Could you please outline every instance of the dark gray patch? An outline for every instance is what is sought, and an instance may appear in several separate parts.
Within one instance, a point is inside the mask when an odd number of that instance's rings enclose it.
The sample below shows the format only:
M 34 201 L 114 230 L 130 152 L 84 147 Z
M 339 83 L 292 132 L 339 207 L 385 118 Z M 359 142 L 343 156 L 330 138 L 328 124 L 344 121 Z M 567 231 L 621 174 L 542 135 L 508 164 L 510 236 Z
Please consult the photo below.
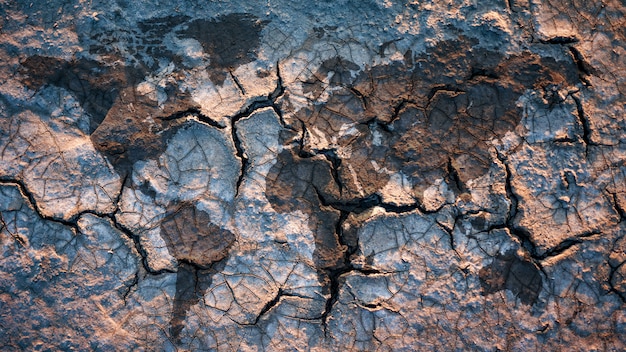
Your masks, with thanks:
M 541 58 L 529 52 L 505 58 L 498 53 L 482 49 L 471 50 L 476 41 L 468 38 L 461 39 L 440 43 L 428 52 L 411 58 L 404 63 L 376 66 L 351 76 L 357 65 L 340 58 L 327 59 L 311 77 L 303 82 L 303 88 L 312 95 L 310 105 L 294 113 L 294 119 L 304 122 L 301 127 L 303 135 L 312 130 L 321 131 L 330 137 L 338 134 L 343 125 L 356 123 L 359 134 L 340 138 L 336 143 L 353 151 L 351 157 L 342 160 L 342 170 L 337 170 L 346 195 L 357 194 L 354 179 L 365 189 L 365 198 L 376 193 L 389 181 L 378 170 L 382 168 L 392 172 L 402 171 L 415 185 L 415 193 L 418 197 L 438 178 L 455 180 L 459 192 L 465 189 L 465 183 L 486 173 L 493 163 L 490 151 L 490 140 L 500 138 L 519 124 L 522 115 L 516 105 L 516 100 L 528 89 L 540 89 L 555 86 L 571 86 L 577 83 L 573 62 L 557 62 L 551 58 Z M 335 86 L 330 97 L 324 102 L 315 101 L 327 88 Z M 305 142 L 299 147 L 308 153 L 315 153 Z M 357 175 L 345 173 L 350 165 Z M 329 74 L 333 75 L 330 83 L 323 81 Z M 374 133 L 379 142 L 374 146 Z M 372 168 L 372 161 L 378 166 Z
M 173 303 L 173 308 L 172 317 L 170 321 L 170 334 L 176 343 L 180 343 L 180 335 L 185 326 L 184 322 L 190 307 L 196 304 L 203 299 L 207 289 L 211 286 L 213 275 L 219 270 L 224 268 L 211 268 L 207 270 L 200 269 L 187 263 L 180 262 L 178 268 L 176 282 L 176 291 Z
M 537 302 L 538 297 L 542 287 L 543 281 L 538 267 L 533 263 L 524 259 L 519 258 L 514 252 L 507 252 L 505 255 L 498 254 L 491 264 L 482 268 L 479 272 L 479 277 L 484 294 L 491 294 L 505 289 L 509 290 L 519 298 L 521 302 L 527 305 L 532 305 Z
M 165 150 L 165 142 L 175 131 L 174 124 L 158 119 L 194 105 L 188 95 L 171 84 L 164 88 L 168 98 L 162 106 L 135 91 L 135 85 L 143 79 L 144 75 L 143 71 L 118 65 L 113 66 L 87 59 L 76 59 L 69 61 L 51 57 L 31 56 L 22 63 L 21 72 L 24 76 L 23 83 L 31 89 L 37 90 L 46 85 L 52 85 L 65 89 L 74 95 L 83 108 L 90 116 L 90 135 L 95 148 L 105 156 L 122 176 L 127 175 L 136 161 L 156 157 Z M 155 118 L 155 125 L 149 125 L 145 119 L 149 116 Z
M 137 51 L 136 54 L 141 56 L 144 64 L 148 66 L 151 70 L 157 70 L 161 60 L 163 63 L 172 62 L 179 67 L 183 62 L 182 57 L 173 52 L 163 44 L 164 37 L 178 26 L 187 21 L 190 17 L 182 15 L 174 15 L 170 16 L 147 19 L 138 23 L 138 27 L 143 33 L 136 37 L 140 44 L 136 47 Z
M 516 56 L 504 57 L 496 52 L 472 48 L 478 41 L 462 37 L 458 40 L 441 42 L 426 53 L 416 56 L 407 51 L 406 61 L 372 67 L 353 76 L 358 66 L 339 57 L 324 61 L 317 71 L 303 81 L 303 88 L 310 98 L 310 105 L 294 112 L 286 93 L 282 107 L 295 123 L 283 142 L 285 148 L 268 174 L 266 196 L 274 209 L 280 212 L 303 211 L 309 215 L 309 226 L 315 235 L 316 263 L 322 281 L 329 277 L 338 278 L 328 273 L 347 271 L 346 257 L 356 249 L 345 249 L 355 243 L 354 233 L 342 233 L 340 220 L 350 212 L 357 212 L 380 203 L 379 191 L 388 183 L 388 174 L 400 171 L 411 179 L 417 197 L 438 178 L 450 179 L 454 191 L 460 193 L 466 190 L 465 182 L 485 174 L 492 164 L 490 139 L 500 138 L 519 124 L 522 114 L 517 110 L 516 101 L 527 89 L 542 89 L 551 85 L 567 87 L 577 84 L 574 62 L 558 62 L 528 52 Z M 524 303 L 534 302 L 541 287 L 541 279 L 532 263 L 502 255 L 496 259 L 493 266 L 483 271 L 485 278 L 493 277 L 486 291 L 508 288 L 517 293 Z M 339 159 L 335 150 L 317 150 L 307 142 L 312 130 L 332 139 L 347 125 L 355 126 L 355 133 L 336 139 L 338 146 L 351 150 L 350 157 Z M 316 100 L 329 87 L 333 88 L 329 98 L 322 102 Z M 334 233 L 327 224 L 336 219 Z M 476 226 L 485 226 L 477 219 Z
M 51 85 L 63 88 L 72 93 L 86 112 L 91 115 L 90 133 L 94 131 L 104 119 L 117 98 L 121 90 L 127 85 L 132 72 L 128 72 L 122 68 L 114 68 L 99 62 L 85 59 L 79 59 L 68 61 L 56 58 L 35 55 L 28 58 L 22 62 L 20 72 L 26 76 L 23 80 L 27 87 L 34 90 L 38 90 L 45 85 Z
M 109 111 L 105 119 L 91 135 L 91 139 L 96 149 L 105 155 L 121 176 L 128 174 L 136 161 L 156 158 L 166 150 L 167 142 L 176 132 L 182 126 L 179 121 L 170 119 L 171 115 L 176 115 L 181 111 L 186 111 L 195 106 L 188 94 L 179 91 L 176 87 L 169 85 L 165 88 L 168 99 L 161 106 L 144 96 L 137 94 L 133 85 L 125 88 Z M 150 122 L 146 121 L 148 116 L 154 119 Z
M 168 34 L 187 21 L 189 17 L 181 15 L 172 15 L 174 16 L 159 17 L 147 19 L 136 23 L 139 30 L 132 28 L 128 28 L 103 29 L 95 33 L 90 36 L 89 53 L 104 56 L 112 55 L 117 56 L 126 56 L 127 61 L 138 67 L 152 71 L 158 70 L 160 65 L 165 65 L 171 62 L 178 66 L 183 65 L 183 58 L 179 55 L 168 48 L 164 41 Z M 127 51 L 122 54 L 117 48 L 124 47 Z
M 322 62 L 316 73 L 311 76 L 310 78 L 303 82 L 303 89 L 304 93 L 312 93 L 316 98 L 322 93 L 325 88 L 323 82 L 327 78 L 329 77 L 329 85 L 333 87 L 344 86 L 349 85 L 353 80 L 352 73 L 360 70 L 360 67 L 355 63 L 340 57 L 333 57 Z
M 277 212 L 288 213 L 298 209 L 309 215 L 309 226 L 314 233 L 315 243 L 314 261 L 319 270 L 337 267 L 341 263 L 345 249 L 340 244 L 336 232 L 335 225 L 339 218 L 339 211 L 322 204 L 320 198 L 327 202 L 336 201 L 339 197 L 339 190 L 332 176 L 329 162 L 322 156 L 315 156 L 304 158 L 294 155 L 290 150 L 285 150 L 279 154 L 277 163 L 270 169 L 267 178 L 268 185 L 266 195 L 267 199 Z
M 194 20 L 188 24 L 186 29 L 176 32 L 182 37 L 188 37 L 198 40 L 206 53 L 210 56 L 210 79 L 221 86 L 229 73 L 239 66 L 256 60 L 256 51 L 260 44 L 260 33 L 268 22 L 260 20 L 255 15 L 244 13 L 235 13 L 216 17 L 218 18 L 210 20 L 202 19 Z
M 484 214 L 479 214 L 481 215 L 474 216 L 470 218 L 470 221 L 472 225 L 475 229 L 482 230 L 484 230 L 487 222 Z
M 157 194 L 156 195 L 156 190 L 152 187 L 148 181 L 145 181 L 141 183 L 137 188 L 139 190 L 144 194 L 147 195 L 153 199 L 155 199 Z
M 207 268 L 212 264 L 226 258 L 229 250 L 235 240 L 235 235 L 229 231 L 221 228 L 211 222 L 210 216 L 208 213 L 198 209 L 192 204 L 186 203 L 172 205 L 168 209 L 169 214 L 161 223 L 161 233 L 168 247 L 169 251 L 173 257 L 180 261 L 187 262 L 199 267 Z
M 108 65 L 104 63 L 86 59 L 76 59 L 69 61 L 51 57 L 32 56 L 23 61 L 20 71 L 24 75 L 23 82 L 27 87 L 36 90 L 46 85 L 52 85 L 65 89 L 76 97 L 81 105 L 90 115 L 90 133 L 94 147 L 106 157 L 122 177 L 128 174 L 136 161 L 155 158 L 165 151 L 167 141 L 176 131 L 179 126 L 178 121 L 171 121 L 169 116 L 198 107 L 189 95 L 171 82 L 162 88 L 167 98 L 161 105 L 136 91 L 135 86 L 145 78 L 145 70 L 119 65 Z M 182 73 L 174 73 L 172 78 L 176 78 Z M 147 121 L 148 116 L 153 119 L 153 124 Z
M 197 304 L 211 284 L 213 275 L 223 268 L 231 247 L 235 240 L 234 234 L 212 223 L 209 214 L 196 208 L 193 204 L 187 202 L 168 207 L 168 215 L 161 223 L 161 233 L 172 256 L 178 260 L 178 269 L 172 319 L 170 323 L 170 335 L 179 343 L 179 337 L 184 327 L 184 321 L 190 306 Z

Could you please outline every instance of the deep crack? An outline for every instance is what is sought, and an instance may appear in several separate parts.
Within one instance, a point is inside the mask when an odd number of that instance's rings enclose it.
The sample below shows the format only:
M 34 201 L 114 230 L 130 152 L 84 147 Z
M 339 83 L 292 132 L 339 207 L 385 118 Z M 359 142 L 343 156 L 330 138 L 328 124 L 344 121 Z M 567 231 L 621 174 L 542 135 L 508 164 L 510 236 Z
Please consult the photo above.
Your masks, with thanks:
M 231 137 L 236 151 L 236 155 L 241 161 L 241 169 L 236 184 L 236 198 L 240 193 L 240 189 L 244 179 L 247 174 L 250 165 L 248 157 L 246 155 L 243 144 L 237 133 L 237 122 L 242 119 L 250 116 L 258 110 L 269 107 L 278 115 L 283 125 L 284 123 L 281 110 L 276 104 L 276 100 L 282 96 L 285 90 L 280 73 L 280 65 L 277 61 L 277 84 L 274 90 L 267 96 L 262 99 L 254 101 L 242 110 L 233 116 L 230 120 Z M 239 87 L 239 83 L 231 71 L 231 75 Z M 245 93 L 242 86 L 240 87 L 244 95 Z
M 196 107 L 192 107 L 185 110 L 176 112 L 167 116 L 162 117 L 158 118 L 164 121 L 175 121 L 184 118 L 188 116 L 192 116 L 196 118 L 201 122 L 218 129 L 223 129 L 227 127 L 219 123 L 208 116 L 202 113 L 200 109 Z
M 592 130 L 591 129 L 590 122 L 585 113 L 581 100 L 575 94 L 571 94 L 571 96 L 574 101 L 576 105 L 577 112 L 577 116 L 582 129 L 582 135 L 581 137 L 585 145 L 585 156 L 588 157 L 588 150 L 589 146 L 594 145 L 591 139 Z
M 518 210 L 519 199 L 512 186 L 512 173 L 505 157 L 502 156 L 499 151 L 496 150 L 497 157 L 504 167 L 505 175 L 505 190 L 507 197 L 511 203 L 510 205 L 505 223 L 506 228 L 509 229 L 510 233 L 519 239 L 524 249 L 534 258 L 537 254 L 537 249 L 535 244 L 532 240 L 530 233 L 524 229 L 520 228 L 515 225 L 515 220 Z

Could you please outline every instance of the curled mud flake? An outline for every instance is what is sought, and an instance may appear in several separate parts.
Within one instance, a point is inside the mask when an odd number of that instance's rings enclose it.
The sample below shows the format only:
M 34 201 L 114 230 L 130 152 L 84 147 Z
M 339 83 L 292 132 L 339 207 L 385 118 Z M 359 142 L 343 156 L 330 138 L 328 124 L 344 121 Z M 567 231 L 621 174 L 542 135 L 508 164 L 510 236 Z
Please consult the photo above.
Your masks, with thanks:
M 221 86 L 229 73 L 233 71 L 239 66 L 254 61 L 256 57 L 256 51 L 260 44 L 260 33 L 268 22 L 260 20 L 255 15 L 244 13 L 235 13 L 217 17 L 213 20 L 199 19 L 190 22 L 185 29 L 178 31 L 177 34 L 182 37 L 188 37 L 198 40 L 204 50 L 210 57 L 210 79 Z
M 200 267 L 208 267 L 212 264 L 226 258 L 229 250 L 235 240 L 235 235 L 229 231 L 222 229 L 218 226 L 212 223 L 209 214 L 188 203 L 184 203 L 169 207 L 168 211 L 169 215 L 162 221 L 161 226 L 162 235 L 172 255 L 178 260 L 183 262 L 187 262 Z
M 507 252 L 505 255 L 498 254 L 490 265 L 482 268 L 479 273 L 479 277 L 484 294 L 491 294 L 506 289 L 511 291 L 515 296 L 519 297 L 522 303 L 529 305 L 536 303 L 540 292 L 542 288 L 543 281 L 539 269 L 534 263 L 520 258 L 514 252 Z

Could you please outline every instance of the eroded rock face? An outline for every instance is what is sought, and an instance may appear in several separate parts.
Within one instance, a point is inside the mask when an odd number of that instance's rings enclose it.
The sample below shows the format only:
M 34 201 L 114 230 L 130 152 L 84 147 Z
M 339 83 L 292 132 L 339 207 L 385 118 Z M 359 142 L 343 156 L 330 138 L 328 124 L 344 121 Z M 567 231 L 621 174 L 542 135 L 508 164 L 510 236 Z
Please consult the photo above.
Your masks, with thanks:
M 625 6 L 618 1 L 600 4 L 514 1 L 476 3 L 462 1 L 297 3 L 288 1 L 173 4 L 111 2 L 28 4 L 15 1 L 0 8 L 0 301 L 0 339 L 7 350 L 317 350 L 624 350 L 626 283 L 626 174 L 624 142 Z

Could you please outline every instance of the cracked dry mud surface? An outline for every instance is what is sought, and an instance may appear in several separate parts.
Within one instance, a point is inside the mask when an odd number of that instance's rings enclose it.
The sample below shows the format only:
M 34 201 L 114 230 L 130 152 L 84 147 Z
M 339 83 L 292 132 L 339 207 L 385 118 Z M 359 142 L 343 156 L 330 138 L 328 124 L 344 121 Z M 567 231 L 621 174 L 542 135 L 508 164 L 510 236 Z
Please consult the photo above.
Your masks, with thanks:
M 326 1 L 302 5 L 290 1 L 59 2 L 0 1 L 0 350 L 347 351 L 499 351 L 538 350 L 623 351 L 626 347 L 626 6 L 623 1 L 541 0 L 478 1 Z

